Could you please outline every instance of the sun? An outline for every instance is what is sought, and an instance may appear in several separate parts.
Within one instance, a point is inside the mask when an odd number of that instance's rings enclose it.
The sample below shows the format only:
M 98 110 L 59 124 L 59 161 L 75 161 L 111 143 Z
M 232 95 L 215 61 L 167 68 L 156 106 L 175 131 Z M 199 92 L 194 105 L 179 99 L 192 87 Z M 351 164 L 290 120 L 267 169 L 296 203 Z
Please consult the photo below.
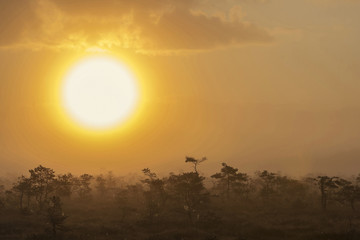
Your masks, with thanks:
M 100 130 L 108 129 L 119 125 L 125 121 L 135 110 L 138 100 L 138 92 L 136 80 L 131 71 L 121 61 L 109 56 L 95 56 L 85 58 L 74 65 L 65 76 L 61 91 L 62 104 L 71 119 L 81 126 L 89 129 Z

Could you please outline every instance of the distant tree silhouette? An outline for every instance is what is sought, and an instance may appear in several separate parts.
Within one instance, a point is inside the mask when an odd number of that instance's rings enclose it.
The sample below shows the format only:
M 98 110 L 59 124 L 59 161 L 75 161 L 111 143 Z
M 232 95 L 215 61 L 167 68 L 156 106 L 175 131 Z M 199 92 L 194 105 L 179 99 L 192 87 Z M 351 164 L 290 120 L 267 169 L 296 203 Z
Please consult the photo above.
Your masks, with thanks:
M 98 191 L 96 192 L 102 196 L 105 196 L 113 198 L 116 196 L 117 192 L 116 184 L 117 184 L 113 174 L 110 170 L 106 175 L 101 174 L 95 177 L 95 189 Z
M 304 208 L 305 206 L 305 198 L 308 197 L 309 186 L 300 180 L 293 179 L 287 176 L 280 176 L 278 173 L 274 182 L 273 192 L 273 196 L 276 197 L 277 202 L 281 204 L 291 203 L 292 207 L 296 206 L 298 209 L 299 207 Z
M 355 182 L 356 186 L 360 186 L 360 174 L 357 174 L 359 175 L 355 178 Z
M 97 176 L 95 180 L 96 180 L 96 183 L 95 187 L 99 193 L 103 196 L 107 193 L 106 180 L 103 176 L 102 174 L 98 176 Z
M 200 176 L 197 172 L 189 172 L 188 173 L 184 173 L 176 175 L 175 174 L 171 174 L 167 182 L 167 187 L 169 192 L 176 201 L 183 206 L 183 208 L 187 214 L 190 223 L 194 225 L 195 221 L 194 217 L 195 215 L 199 216 L 199 211 L 204 203 L 208 201 L 209 195 L 204 185 L 204 177 Z
M 91 198 L 91 194 L 92 188 L 90 187 L 91 181 L 94 177 L 92 175 L 86 174 L 84 174 L 79 177 L 74 179 L 74 186 L 80 198 L 84 200 L 89 199 Z
M 108 192 L 112 194 L 114 197 L 117 189 L 117 187 L 116 189 L 117 185 L 117 182 L 112 171 L 110 171 L 106 174 L 105 178 L 106 182 L 106 187 Z
M 207 159 L 208 158 L 204 157 L 201 159 L 196 159 L 192 157 L 187 157 L 186 155 L 186 159 L 185 162 L 188 163 L 192 163 L 193 165 L 194 170 L 197 174 L 198 173 L 197 166 L 201 163 L 207 160 Z
M 74 182 L 74 178 L 71 173 L 66 174 L 58 175 L 54 182 L 55 193 L 57 196 L 64 197 L 70 197 L 72 193 Z
M 319 188 L 321 195 L 321 206 L 323 210 L 326 210 L 327 208 L 327 202 L 329 198 L 331 191 L 337 188 L 338 188 L 336 181 L 338 178 L 338 177 L 318 176 L 317 178 L 313 179 L 317 184 Z
M 20 199 L 19 200 L 19 204 L 20 210 L 24 210 L 23 203 L 23 199 L 26 194 L 27 198 L 27 208 L 29 208 L 31 195 L 33 194 L 33 192 L 31 180 L 30 178 L 27 178 L 22 175 L 22 176 L 18 178 L 18 181 L 14 184 L 13 189 L 15 191 L 19 193 L 20 195 L 19 194 Z
M 53 186 L 55 178 L 54 170 L 49 168 L 44 167 L 40 164 L 39 166 L 31 170 L 29 170 L 30 174 L 30 180 L 32 184 L 32 188 L 35 196 L 35 198 L 38 203 L 40 210 L 43 208 L 44 204 L 48 199 L 48 195 L 54 190 Z
M 251 178 L 245 173 L 238 173 L 237 177 L 238 176 L 236 181 L 232 183 L 233 192 L 241 199 L 246 200 L 248 200 L 251 192 L 254 192 L 254 187 L 251 181 Z
M 249 179 L 248 178 L 247 174 L 243 173 L 239 173 L 237 168 L 234 168 L 230 166 L 225 163 L 222 163 L 222 165 L 221 172 L 215 174 L 211 176 L 211 177 L 219 180 L 220 184 L 226 185 L 225 186 L 227 199 L 229 199 L 231 190 L 234 186 L 237 183 L 241 182 L 245 182 Z
M 340 178 L 335 181 L 335 182 L 339 189 L 336 194 L 336 198 L 339 202 L 344 203 L 348 202 L 350 205 L 353 211 L 355 211 L 355 202 L 360 200 L 360 187 L 347 180 Z
M 277 184 L 279 179 L 277 174 L 265 170 L 263 171 L 256 172 L 256 176 L 257 175 L 261 185 L 260 194 L 264 199 L 268 199 L 269 197 L 275 193 L 275 189 L 276 185 Z
M 159 179 L 156 174 L 152 172 L 149 168 L 146 168 L 142 170 L 144 174 L 147 178 L 141 181 L 146 184 L 148 188 L 148 190 L 144 191 L 145 203 L 146 203 L 145 207 L 147 211 L 147 215 L 151 223 L 153 222 L 154 218 L 154 217 L 158 217 L 161 212 L 164 208 L 165 203 L 167 199 L 167 195 L 164 188 L 165 184 L 163 180 Z
M 5 206 L 5 187 L 4 185 L 0 185 L 0 209 L 4 208 Z

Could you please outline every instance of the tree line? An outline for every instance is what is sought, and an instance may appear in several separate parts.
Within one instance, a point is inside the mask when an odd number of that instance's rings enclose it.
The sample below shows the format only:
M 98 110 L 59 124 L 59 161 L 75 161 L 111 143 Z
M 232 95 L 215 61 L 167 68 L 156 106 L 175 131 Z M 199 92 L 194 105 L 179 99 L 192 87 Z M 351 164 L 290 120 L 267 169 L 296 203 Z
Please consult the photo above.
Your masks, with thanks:
M 206 157 L 199 159 L 191 157 L 186 157 L 185 162 L 193 167 L 192 171 L 175 174 L 170 173 L 162 178 L 148 168 L 142 170 L 143 178 L 134 183 L 127 183 L 118 178 L 111 173 L 94 176 L 89 174 L 83 174 L 77 177 L 70 173 L 64 174 L 56 174 L 54 170 L 41 165 L 29 170 L 29 174 L 19 177 L 11 188 L 0 187 L 1 196 L 0 201 L 0 208 L 4 209 L 9 208 L 18 209 L 23 214 L 34 214 L 45 213 L 54 235 L 60 230 L 62 230 L 68 216 L 63 211 L 63 200 L 70 201 L 79 201 L 87 204 L 95 199 L 116 204 L 120 221 L 125 222 L 130 218 L 135 217 L 152 224 L 160 222 L 164 215 L 177 214 L 184 216 L 184 220 L 191 226 L 212 225 L 221 221 L 221 217 L 214 213 L 213 208 L 220 205 L 229 203 L 238 204 L 253 202 L 260 206 L 267 205 L 301 209 L 313 205 L 324 211 L 329 209 L 331 202 L 332 206 L 340 205 L 355 211 L 357 204 L 360 200 L 360 175 L 351 179 L 346 179 L 336 176 L 328 176 L 306 177 L 298 179 L 265 170 L 256 172 L 252 175 L 242 172 L 238 169 L 225 163 L 221 164 L 219 171 L 208 177 L 203 176 L 199 171 L 200 164 L 206 161 Z

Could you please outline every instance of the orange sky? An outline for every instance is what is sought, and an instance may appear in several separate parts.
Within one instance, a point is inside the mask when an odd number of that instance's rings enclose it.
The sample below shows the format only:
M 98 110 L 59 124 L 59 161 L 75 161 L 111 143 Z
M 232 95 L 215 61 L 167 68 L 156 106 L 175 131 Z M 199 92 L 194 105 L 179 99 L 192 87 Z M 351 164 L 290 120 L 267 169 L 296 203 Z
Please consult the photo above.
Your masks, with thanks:
M 360 1 L 354 0 L 181 0 L 68 0 L 0 0 L 0 155 L 1 173 L 21 172 L 40 164 L 62 171 L 84 172 L 114 171 L 119 173 L 138 172 L 146 166 L 158 171 L 176 171 L 190 169 L 184 163 L 185 155 L 197 157 L 207 156 L 209 160 L 203 164 L 203 172 L 215 172 L 223 161 L 244 171 L 266 169 L 294 174 L 321 172 L 355 174 L 360 166 L 360 98 L 360 49 L 358 45 L 360 41 Z M 142 89 L 141 109 L 130 121 L 128 127 L 109 136 L 88 135 L 64 125 L 56 98 L 62 78 L 69 67 L 79 59 L 96 53 L 100 49 L 123 60 L 138 78 Z

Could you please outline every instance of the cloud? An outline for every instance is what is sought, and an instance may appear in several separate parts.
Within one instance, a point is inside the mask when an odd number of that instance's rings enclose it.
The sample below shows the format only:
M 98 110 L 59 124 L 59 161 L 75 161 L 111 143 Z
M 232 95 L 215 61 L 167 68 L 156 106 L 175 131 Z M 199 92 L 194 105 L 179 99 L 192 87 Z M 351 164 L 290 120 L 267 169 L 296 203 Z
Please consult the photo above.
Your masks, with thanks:
M 145 49 L 174 50 L 192 50 L 211 49 L 219 47 L 237 45 L 245 43 L 258 42 L 267 42 L 271 39 L 267 32 L 251 24 L 238 21 L 227 21 L 215 16 L 208 16 L 204 13 L 195 14 L 188 11 L 174 10 L 173 12 L 164 14 L 156 24 L 144 24 L 141 33 L 145 40 L 146 40 Z
M 133 49 L 134 51 L 146 53 L 159 53 L 183 51 L 190 51 L 209 50 L 217 48 L 235 46 L 250 43 L 265 43 L 271 41 L 271 37 L 266 30 L 253 24 L 241 20 L 243 13 L 238 5 L 229 5 L 224 9 L 215 13 L 209 10 L 213 0 L 83 0 L 66 1 L 62 0 L 22 0 L 14 1 L 0 0 L 1 17 L 0 32 L 0 47 L 5 48 L 12 47 L 47 48 L 76 48 L 83 49 L 94 47 L 106 49 L 119 48 Z

